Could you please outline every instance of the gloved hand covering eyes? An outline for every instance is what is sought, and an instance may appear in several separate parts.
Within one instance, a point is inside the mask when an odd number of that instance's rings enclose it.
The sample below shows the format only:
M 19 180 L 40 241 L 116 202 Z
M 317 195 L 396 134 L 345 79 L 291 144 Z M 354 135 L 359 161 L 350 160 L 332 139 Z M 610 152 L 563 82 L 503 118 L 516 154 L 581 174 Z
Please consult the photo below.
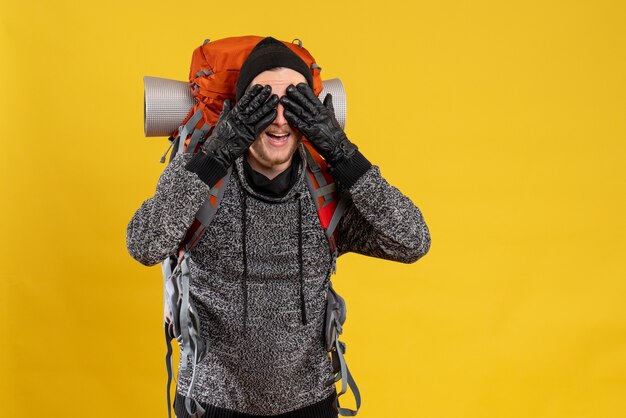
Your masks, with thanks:
M 185 166 L 188 171 L 196 173 L 199 178 L 210 187 L 214 186 L 227 172 L 237 158 L 243 155 L 260 134 L 273 122 L 277 115 L 277 107 L 279 100 L 276 94 L 271 95 L 271 86 L 253 85 L 232 108 L 229 101 L 225 101 L 221 115 L 211 135 L 205 142 L 202 148 L 202 152 L 197 152 Z
M 284 116 L 291 125 L 295 127 L 311 142 L 314 147 L 331 166 L 337 166 L 343 159 L 351 158 L 358 148 L 349 141 L 335 117 L 331 94 L 327 94 L 323 104 L 306 83 L 300 83 L 296 86 L 291 85 L 286 88 L 286 95 L 280 98 L 280 103 L 285 107 Z
M 256 84 L 245 93 L 232 109 L 228 100 L 224 102 L 223 110 L 213 132 L 203 147 L 204 152 L 211 154 L 224 168 L 230 167 L 237 158 L 242 155 L 263 131 L 270 125 L 277 115 L 278 96 L 274 94 L 270 96 L 272 90 L 270 86 L 263 86 Z

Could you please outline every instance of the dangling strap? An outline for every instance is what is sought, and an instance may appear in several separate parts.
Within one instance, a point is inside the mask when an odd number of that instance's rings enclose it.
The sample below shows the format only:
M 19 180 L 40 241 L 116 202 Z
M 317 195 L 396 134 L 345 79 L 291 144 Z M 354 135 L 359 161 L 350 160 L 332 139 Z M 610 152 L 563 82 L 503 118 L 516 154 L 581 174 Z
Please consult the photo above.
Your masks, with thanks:
M 170 396 L 172 377 L 173 379 L 172 354 L 172 350 L 171 339 L 169 335 L 168 326 L 165 322 L 165 335 L 166 339 L 167 351 L 165 358 L 167 374 L 166 397 L 167 402 L 168 418 L 171 418 L 171 394 Z
M 185 251 L 183 254 L 183 259 L 180 265 L 181 269 L 182 288 L 181 290 L 182 300 L 180 310 L 180 319 L 181 329 L 180 329 L 182 340 L 181 367 L 182 371 L 186 370 L 188 359 L 191 354 L 191 345 L 189 331 L 190 320 L 189 315 L 189 295 L 190 277 L 191 275 L 188 263 L 189 252 Z
M 164 328 L 167 351 L 165 356 L 165 360 L 167 373 L 166 398 L 167 402 L 168 418 L 171 418 L 171 398 L 170 393 L 173 374 L 172 361 L 172 347 L 171 342 L 172 336 L 170 333 L 170 323 L 167 321 L 173 321 L 172 315 L 168 316 L 168 307 L 170 313 L 175 306 L 172 300 L 175 290 L 171 283 L 170 279 L 172 274 L 172 258 L 170 256 L 162 262 L 162 271 L 164 279 Z
M 341 391 L 337 396 L 337 402 L 339 407 L 339 397 L 345 393 L 348 386 L 349 386 L 353 393 L 356 403 L 356 410 L 352 410 L 347 408 L 338 407 L 340 415 L 345 416 L 356 416 L 361 404 L 361 398 L 359 390 L 348 368 L 344 358 L 345 348 L 345 344 L 338 340 L 338 333 L 336 333 L 335 342 L 335 346 L 340 364 L 340 377 L 342 381 L 342 387 Z M 336 320 L 336 325 L 340 325 Z
M 196 374 L 196 364 L 200 362 L 199 354 L 200 350 L 195 346 L 194 355 L 194 365 L 192 375 L 192 377 L 187 394 L 185 398 L 185 406 L 189 415 L 193 418 L 202 418 L 205 411 L 202 407 L 199 402 L 192 398 L 192 390 L 195 384 Z
M 197 314 L 192 304 L 189 305 L 190 323 L 189 329 L 191 348 L 194 356 L 191 380 L 185 400 L 187 411 L 193 418 L 201 418 L 204 413 L 204 410 L 199 403 L 192 398 L 192 392 L 195 385 L 196 378 L 197 364 L 201 361 L 204 356 L 206 347 L 203 340 L 199 334 L 200 326 Z M 192 410 L 191 404 L 193 401 L 194 409 Z
M 202 418 L 205 412 L 205 410 L 198 402 L 188 396 L 184 398 L 185 400 L 185 406 L 189 415 L 193 418 Z

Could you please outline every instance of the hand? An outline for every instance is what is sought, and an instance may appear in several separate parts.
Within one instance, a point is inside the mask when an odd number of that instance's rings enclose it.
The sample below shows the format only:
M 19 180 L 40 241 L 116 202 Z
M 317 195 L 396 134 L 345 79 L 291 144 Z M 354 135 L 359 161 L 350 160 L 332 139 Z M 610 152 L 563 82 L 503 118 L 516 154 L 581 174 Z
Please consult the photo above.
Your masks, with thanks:
M 270 86 L 263 87 L 257 84 L 245 93 L 232 109 L 229 100 L 225 100 L 222 112 L 214 130 L 203 146 L 204 151 L 213 155 L 216 160 L 222 164 L 224 168 L 230 167 L 237 158 L 242 155 L 263 131 L 270 125 L 277 115 L 278 96 L 274 94 L 270 96 L 271 90 Z
M 295 127 L 311 142 L 314 147 L 331 166 L 335 166 L 345 158 L 350 158 L 358 148 L 350 142 L 335 117 L 332 102 L 332 96 L 327 93 L 323 104 L 306 83 L 300 83 L 296 86 L 291 85 L 287 87 L 285 96 L 281 97 L 280 102 L 284 107 L 284 116 L 291 125 Z

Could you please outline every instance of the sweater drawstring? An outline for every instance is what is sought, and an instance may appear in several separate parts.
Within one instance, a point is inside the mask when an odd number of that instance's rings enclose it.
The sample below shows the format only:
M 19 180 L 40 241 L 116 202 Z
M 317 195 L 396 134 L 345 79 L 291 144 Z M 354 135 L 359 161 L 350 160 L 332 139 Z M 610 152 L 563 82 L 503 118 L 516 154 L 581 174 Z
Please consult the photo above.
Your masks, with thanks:
M 243 333 L 245 336 L 247 329 L 246 330 L 247 319 L 247 286 L 248 268 L 247 264 L 246 243 L 246 220 L 247 198 L 246 193 L 242 191 L 242 232 L 243 262 L 243 279 L 242 284 L 243 306 Z
M 302 225 L 303 221 L 302 204 L 301 194 L 297 192 L 296 196 L 298 203 L 299 211 L 298 234 L 298 248 L 299 270 L 300 292 L 301 312 L 302 324 L 307 325 L 306 311 L 304 291 L 304 285 L 303 262 L 303 250 Z

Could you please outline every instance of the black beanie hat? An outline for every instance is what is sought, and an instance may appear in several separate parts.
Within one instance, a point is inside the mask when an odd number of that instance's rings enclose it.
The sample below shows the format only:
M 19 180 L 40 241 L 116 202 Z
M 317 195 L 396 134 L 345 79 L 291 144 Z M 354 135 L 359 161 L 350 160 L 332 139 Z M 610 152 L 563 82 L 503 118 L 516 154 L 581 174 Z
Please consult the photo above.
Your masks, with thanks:
M 284 67 L 292 69 L 302 74 L 305 78 L 312 89 L 313 87 L 313 79 L 311 71 L 303 60 L 299 56 L 283 43 L 271 37 L 266 37 L 257 44 L 252 50 L 242 65 L 236 84 L 236 100 L 239 101 L 248 86 L 255 77 L 262 72 L 277 67 Z

